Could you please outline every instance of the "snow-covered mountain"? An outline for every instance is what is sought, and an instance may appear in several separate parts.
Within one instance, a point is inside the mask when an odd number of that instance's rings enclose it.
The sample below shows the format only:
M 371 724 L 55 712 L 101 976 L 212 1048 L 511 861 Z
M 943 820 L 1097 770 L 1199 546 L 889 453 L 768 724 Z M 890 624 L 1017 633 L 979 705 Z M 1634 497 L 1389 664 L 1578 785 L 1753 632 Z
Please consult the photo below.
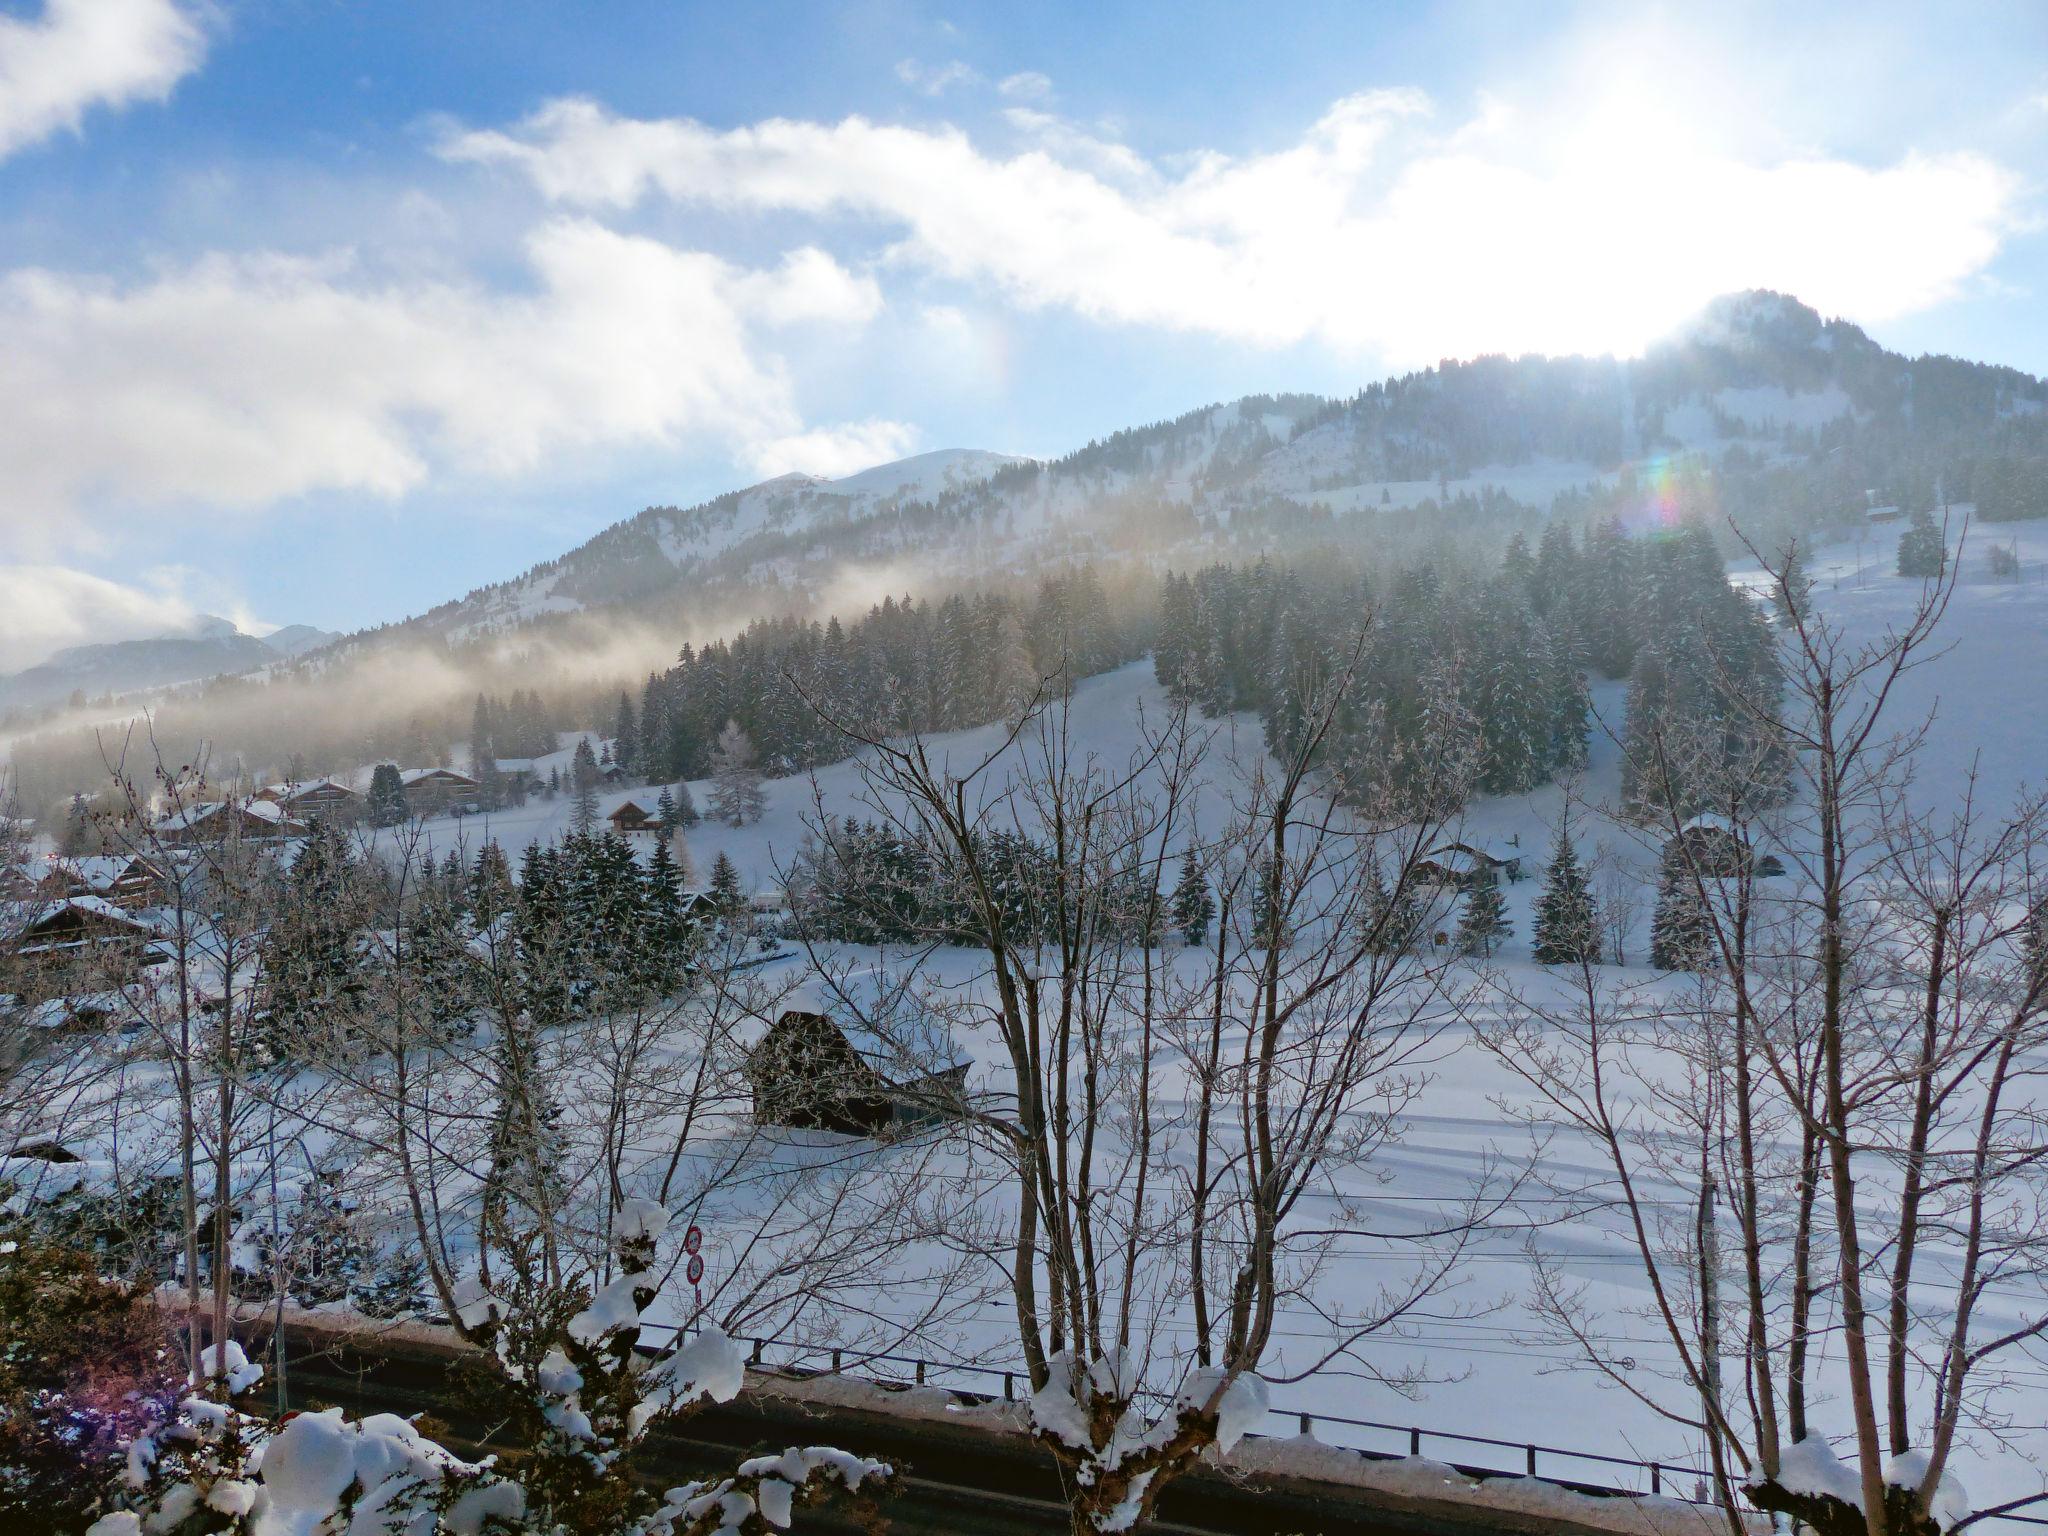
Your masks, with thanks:
M 125 695 L 221 675 L 239 675 L 297 656 L 339 638 L 333 633 L 305 625 L 291 625 L 260 638 L 242 632 L 231 620 L 203 614 L 180 633 L 141 639 L 82 645 L 60 650 L 40 664 L 0 678 L 0 714 L 13 709 L 35 709 L 81 695 L 88 699 Z
M 398 633 L 461 640 L 513 633 L 579 616 L 632 615 L 671 630 L 713 611 L 747 617 L 915 585 L 920 591 L 1039 568 L 1047 561 L 1139 552 L 1178 560 L 1326 536 L 1332 519 L 1370 518 L 1489 489 L 1536 509 L 1548 508 L 1559 493 L 1611 479 L 1646 461 L 1689 455 L 1711 465 L 1740 448 L 1745 464 L 1813 463 L 1845 440 L 1896 450 L 1921 430 L 1987 432 L 2048 407 L 2048 385 L 2010 369 L 1889 353 L 1850 323 L 1826 320 L 1791 298 L 1759 291 L 1720 299 L 1680 333 L 1638 359 L 1483 357 L 1383 381 L 1340 401 L 1309 395 L 1255 396 L 1114 434 L 1049 463 L 971 449 L 928 453 L 831 481 L 794 473 L 687 508 L 649 507 L 562 556 L 395 627 Z

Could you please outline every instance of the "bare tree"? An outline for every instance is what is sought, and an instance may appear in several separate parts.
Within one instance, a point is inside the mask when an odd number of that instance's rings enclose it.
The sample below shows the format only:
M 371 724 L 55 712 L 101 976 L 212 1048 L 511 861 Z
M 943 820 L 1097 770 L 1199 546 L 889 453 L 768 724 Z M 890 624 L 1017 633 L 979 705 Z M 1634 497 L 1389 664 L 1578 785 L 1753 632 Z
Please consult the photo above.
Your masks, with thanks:
M 1445 1285 L 1464 1246 L 1506 1191 L 1483 1187 L 1434 1221 L 1391 1231 L 1375 1227 L 1362 1197 L 1458 1012 L 1446 961 L 1387 940 L 1396 904 L 1377 904 L 1368 870 L 1391 867 L 1397 897 L 1420 893 L 1419 865 L 1464 797 L 1454 782 L 1469 757 L 1455 739 L 1389 778 L 1344 777 L 1323 750 L 1363 647 L 1303 664 L 1299 738 L 1277 765 L 1261 754 L 1223 794 L 1229 824 L 1201 844 L 1222 891 L 1213 947 L 1168 946 L 1164 886 L 1196 824 L 1210 734 L 1179 709 L 1142 727 L 1129 760 L 1105 762 L 1076 739 L 1072 697 L 1046 689 L 993 750 L 957 766 L 933 745 L 838 721 L 863 742 L 864 799 L 895 847 L 915 851 L 915 890 L 850 879 L 905 930 L 913 973 L 943 944 L 967 945 L 979 960 L 970 982 L 932 970 L 921 986 L 921 1012 L 997 1043 L 994 1078 L 933 1107 L 964 1126 L 1008 1170 L 1009 1231 L 987 1257 L 1006 1277 L 1038 1434 L 1067 1468 L 1075 1529 L 1127 1529 L 1145 1518 L 1165 1483 L 1264 1418 L 1267 1381 L 1343 1369 L 1409 1388 L 1415 1376 L 1379 1369 L 1368 1346 Z M 1407 1263 L 1403 1278 L 1367 1296 L 1333 1266 L 1346 1244 L 1381 1243 Z M 1313 1317 L 1327 1338 L 1305 1358 L 1278 1348 L 1284 1320 Z M 823 818 L 813 833 L 828 864 L 839 833 Z
M 2048 1038 L 2040 968 L 2028 960 L 2024 931 L 2038 894 L 2043 809 L 2037 800 L 1991 814 L 1969 787 L 1960 803 L 1928 811 L 1912 805 L 1912 768 L 1925 728 L 1892 728 L 1887 710 L 1900 677 L 1929 660 L 1950 587 L 1931 582 L 1907 621 L 1873 642 L 1856 644 L 1811 609 L 1790 556 L 1764 562 L 1779 586 L 1788 707 L 1729 685 L 1753 723 L 1757 751 L 1789 766 L 1796 793 L 1783 805 L 1737 762 L 1711 786 L 1727 812 L 1705 823 L 1665 796 L 1665 856 L 1704 914 L 1711 957 L 1697 977 L 1647 988 L 1600 980 L 1587 966 L 1564 1003 L 1526 997 L 1485 1042 L 1536 1091 L 1537 1117 L 1590 1139 L 1608 1163 L 1602 1190 L 1579 1193 L 1614 1216 L 1634 1243 L 1650 1287 L 1649 1311 L 1676 1352 L 1676 1398 L 1627 1378 L 1583 1295 L 1539 1270 L 1538 1307 L 1611 1381 L 1705 1437 L 1731 1530 L 1739 1529 L 1738 1495 L 1831 1533 L 1891 1536 L 1953 1528 L 1963 1517 L 1945 1479 L 1960 1436 L 2012 1436 L 2004 1361 L 2048 1330 L 2048 1242 L 2042 1224 L 2048 1144 L 2026 1063 Z M 1641 782 L 1703 782 L 1683 740 L 1647 732 Z M 1813 1417 L 1826 1385 L 1846 1402 L 1853 1468 L 1839 1468 Z M 1831 1359 L 1822 1359 L 1821 1307 L 1832 1310 Z M 1791 866 L 1781 881 L 1758 878 L 1765 858 Z M 2001 1297 L 1996 1324 L 1979 1322 L 1990 1291 Z

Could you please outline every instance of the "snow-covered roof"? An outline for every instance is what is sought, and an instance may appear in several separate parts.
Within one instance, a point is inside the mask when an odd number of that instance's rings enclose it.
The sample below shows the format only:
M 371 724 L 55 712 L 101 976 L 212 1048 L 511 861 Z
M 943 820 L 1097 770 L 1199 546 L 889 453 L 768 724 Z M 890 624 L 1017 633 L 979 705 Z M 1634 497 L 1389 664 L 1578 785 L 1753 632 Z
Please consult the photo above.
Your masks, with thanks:
M 1455 871 L 1474 872 L 1491 866 L 1487 855 L 1463 846 L 1451 845 L 1433 850 L 1422 862 Z
M 321 791 L 337 791 L 352 797 L 358 796 L 360 792 L 352 786 L 330 776 L 324 776 L 313 780 L 295 783 L 289 782 L 273 784 L 265 786 L 266 791 L 279 795 L 287 801 Z
M 972 1064 L 972 1058 L 953 1039 L 942 1021 L 933 1017 L 907 981 L 878 967 L 833 977 L 815 976 L 802 983 L 782 1001 L 782 1009 L 816 1013 L 829 1018 L 860 1057 L 887 1078 L 899 1081 L 910 1075 L 934 1075 Z
M 64 898 L 35 907 L 29 926 L 42 924 L 69 910 L 94 915 L 140 932 L 153 933 L 158 931 L 155 924 L 99 896 L 83 895 Z
M 467 786 L 475 786 L 476 781 L 469 776 L 451 768 L 432 767 L 401 770 L 400 777 L 401 784 L 407 787 L 436 778 L 444 779 Z
M 125 874 L 134 860 L 128 855 L 92 855 L 88 856 L 56 856 L 50 861 L 51 867 L 70 876 L 94 891 L 105 891 Z
M 1682 823 L 1679 829 L 1681 833 L 1695 831 L 1713 831 L 1735 835 L 1737 830 L 1733 822 L 1726 816 L 1710 812 L 1704 812 L 1695 815 Z

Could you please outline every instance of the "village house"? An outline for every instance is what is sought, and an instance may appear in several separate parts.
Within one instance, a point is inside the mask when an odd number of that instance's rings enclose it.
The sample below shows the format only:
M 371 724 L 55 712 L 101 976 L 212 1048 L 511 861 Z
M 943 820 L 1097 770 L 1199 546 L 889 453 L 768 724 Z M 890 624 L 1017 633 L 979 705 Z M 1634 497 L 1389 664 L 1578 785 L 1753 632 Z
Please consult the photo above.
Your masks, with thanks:
M 748 1053 L 745 1066 L 759 1123 L 864 1136 L 883 1136 L 943 1116 L 962 1099 L 970 1060 L 943 1029 L 879 973 L 864 973 L 809 988 L 808 1006 L 785 1009 Z
M 1460 888 L 1468 888 L 1474 883 L 1496 883 L 1503 878 L 1512 884 L 1524 878 L 1522 849 L 1516 841 L 1495 845 L 1487 845 L 1457 840 L 1447 842 L 1430 851 L 1428 859 L 1435 860 L 1443 855 L 1445 873 L 1462 872 L 1463 878 L 1456 881 Z M 1446 879 L 1437 883 L 1452 883 Z
M 454 769 L 437 767 L 402 770 L 400 777 L 408 813 L 415 818 L 453 812 L 470 812 L 480 808 L 480 786 L 477 780 Z
M 282 806 L 266 800 L 218 801 L 186 806 L 159 819 L 152 828 L 153 835 L 167 846 L 180 847 L 221 842 L 234 835 L 249 840 L 271 841 L 305 837 L 311 829 L 287 814 Z
M 103 897 L 126 910 L 133 911 L 160 904 L 168 890 L 169 879 L 164 870 L 147 857 L 130 854 L 84 856 L 53 855 L 47 862 L 48 873 L 39 894 L 49 899 L 85 895 Z
M 367 797 L 350 786 L 331 778 L 323 778 L 309 782 L 268 785 L 256 792 L 255 799 L 279 805 L 293 819 L 305 822 L 318 818 L 331 825 L 341 826 L 352 825 L 362 817 L 367 805 Z
M 635 833 L 659 833 L 660 825 L 646 809 L 629 799 L 609 813 L 608 819 L 614 832 L 623 836 Z
M 96 989 L 127 984 L 147 965 L 163 958 L 156 946 L 161 934 L 155 924 L 98 896 L 65 897 L 32 910 L 15 935 L 5 958 L 9 988 L 25 997 L 48 998 L 87 987 Z

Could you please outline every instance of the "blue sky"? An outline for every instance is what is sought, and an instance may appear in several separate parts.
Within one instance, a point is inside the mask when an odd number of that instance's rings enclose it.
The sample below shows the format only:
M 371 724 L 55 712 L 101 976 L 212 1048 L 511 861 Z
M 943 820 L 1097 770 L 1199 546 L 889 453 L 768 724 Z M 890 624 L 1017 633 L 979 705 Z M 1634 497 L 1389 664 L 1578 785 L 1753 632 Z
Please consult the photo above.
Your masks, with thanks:
M 1771 285 L 1859 321 L 1888 344 L 2048 369 L 2038 178 L 2048 140 L 2048 12 L 2039 7 L 1398 5 L 549 5 L 515 0 L 0 0 L 0 427 L 0 666 L 22 665 L 64 642 L 164 630 L 200 611 L 345 628 L 402 616 L 553 555 L 648 502 L 688 503 L 789 468 L 830 474 L 936 446 L 1058 453 L 1101 433 L 1258 389 L 1344 392 L 1384 373 L 1485 350 L 1632 350 L 1726 288 Z

